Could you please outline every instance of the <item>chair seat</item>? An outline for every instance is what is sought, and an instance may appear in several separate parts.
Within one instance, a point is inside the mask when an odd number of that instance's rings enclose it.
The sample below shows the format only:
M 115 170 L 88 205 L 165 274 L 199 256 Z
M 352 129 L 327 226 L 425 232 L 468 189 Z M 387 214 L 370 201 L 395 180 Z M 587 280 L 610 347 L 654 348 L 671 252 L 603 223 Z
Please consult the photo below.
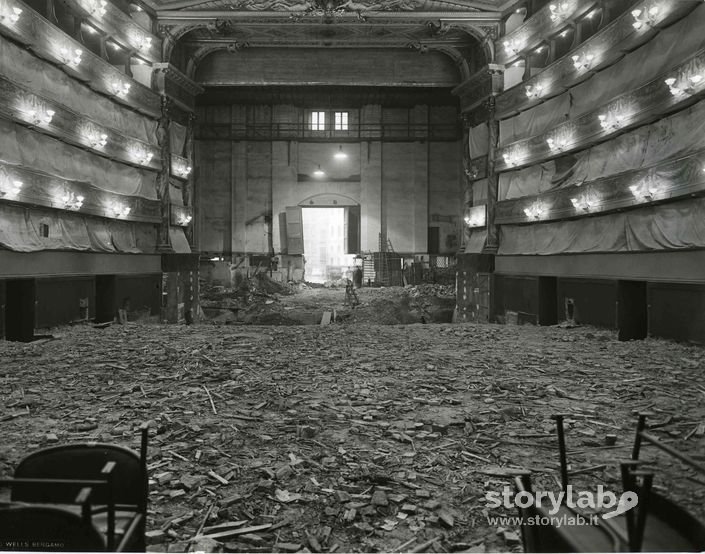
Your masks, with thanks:
M 139 513 L 133 510 L 115 510 L 115 532 L 116 536 L 123 536 L 132 522 Z M 93 506 L 91 518 L 93 526 L 102 534 L 107 534 L 108 526 L 108 516 L 106 506 Z M 72 505 L 59 505 L 62 509 L 66 509 L 80 516 L 81 511 L 80 506 Z

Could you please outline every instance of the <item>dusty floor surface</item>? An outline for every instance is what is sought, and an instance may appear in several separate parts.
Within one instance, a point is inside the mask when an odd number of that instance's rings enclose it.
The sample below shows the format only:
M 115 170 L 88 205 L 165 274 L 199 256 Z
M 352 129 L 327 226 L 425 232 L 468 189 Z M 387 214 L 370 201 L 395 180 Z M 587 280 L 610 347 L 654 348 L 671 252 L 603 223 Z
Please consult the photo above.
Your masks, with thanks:
M 634 411 L 649 409 L 654 434 L 702 461 L 705 457 L 705 349 L 656 340 L 619 343 L 611 332 L 596 329 L 460 324 L 285 326 L 127 324 L 100 329 L 82 325 L 52 330 L 56 339 L 26 344 L 0 342 L 0 437 L 0 475 L 7 476 L 24 454 L 50 443 L 92 439 L 137 446 L 137 425 L 150 420 L 149 550 L 158 551 L 214 550 L 261 552 L 329 551 L 520 551 L 516 525 L 504 529 L 488 522 L 487 515 L 514 515 L 514 511 L 487 508 L 484 495 L 511 483 L 501 468 L 529 467 L 542 487 L 558 491 L 558 458 L 551 413 L 566 412 L 568 450 L 575 481 L 585 487 L 600 484 L 621 492 L 615 460 L 628 457 L 633 438 Z M 646 446 L 642 457 L 654 461 L 656 485 L 703 519 L 705 481 L 681 464 Z M 604 444 L 608 433 L 618 436 L 615 447 Z M 198 534 L 215 538 L 193 540 Z
M 344 286 L 331 288 L 309 286 L 305 284 L 284 285 L 270 281 L 265 275 L 245 281 L 243 286 L 232 288 L 202 286 L 201 302 L 206 320 L 218 324 L 307 325 L 319 323 L 325 311 L 334 312 L 339 323 L 391 324 L 434 323 L 450 322 L 455 304 L 454 284 L 421 284 L 416 286 L 371 288 L 365 287 L 355 290 L 355 298 L 348 297 Z

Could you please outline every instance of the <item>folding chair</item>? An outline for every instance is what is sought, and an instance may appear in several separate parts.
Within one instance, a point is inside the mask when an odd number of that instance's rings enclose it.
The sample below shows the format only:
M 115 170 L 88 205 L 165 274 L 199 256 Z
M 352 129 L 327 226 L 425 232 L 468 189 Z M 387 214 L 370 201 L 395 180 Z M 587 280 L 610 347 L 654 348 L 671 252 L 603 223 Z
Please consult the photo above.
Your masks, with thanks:
M 623 490 L 637 492 L 638 500 L 637 507 L 611 519 L 598 518 L 595 525 L 564 525 L 557 526 L 534 524 L 541 518 L 549 518 L 547 508 L 532 506 L 518 509 L 522 522 L 521 532 L 525 552 L 638 552 L 643 550 L 666 552 L 697 552 L 705 550 L 705 526 L 683 508 L 652 489 L 653 473 L 636 469 L 642 462 L 638 458 L 641 442 L 646 441 L 680 459 L 701 472 L 704 468 L 692 459 L 659 442 L 656 438 L 645 432 L 645 417 L 640 416 L 632 459 L 620 462 Z M 568 476 L 565 443 L 563 431 L 563 416 L 557 415 L 556 419 L 563 490 L 567 490 Z M 532 494 L 530 472 L 519 472 L 514 480 L 517 492 L 527 492 Z M 558 512 L 552 517 L 564 520 L 577 520 L 578 512 L 562 504 Z
M 7 482 L 12 485 L 11 502 L 37 504 L 70 505 L 82 487 L 88 483 L 91 487 L 90 504 L 92 525 L 105 537 L 105 551 L 146 551 L 145 532 L 148 486 L 146 462 L 147 442 L 147 428 L 144 424 L 141 428 L 141 441 L 140 454 L 122 446 L 100 443 L 85 443 L 54 446 L 34 452 L 23 459 L 16 468 L 13 480 Z
M 47 505 L 8 503 L 0 505 L 0 550 L 27 551 L 57 551 L 96 552 L 106 549 L 105 538 L 93 525 L 88 514 L 80 515 L 63 507 Z

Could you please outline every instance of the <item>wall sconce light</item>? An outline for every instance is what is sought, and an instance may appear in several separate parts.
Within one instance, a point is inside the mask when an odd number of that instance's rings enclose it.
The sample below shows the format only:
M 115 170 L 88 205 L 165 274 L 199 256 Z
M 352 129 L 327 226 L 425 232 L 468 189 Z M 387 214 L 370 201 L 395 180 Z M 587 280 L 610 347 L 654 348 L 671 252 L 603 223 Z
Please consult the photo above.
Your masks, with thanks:
M 600 199 L 598 195 L 590 191 L 589 191 L 575 198 L 570 199 L 573 206 L 576 210 L 580 210 L 587 213 L 595 210 L 600 203 Z
M 129 215 L 131 211 L 131 208 L 123 205 L 117 202 L 112 202 L 109 206 L 109 212 L 116 218 L 125 217 Z
M 177 224 L 180 226 L 187 226 L 192 220 L 192 216 L 188 214 L 184 213 L 180 213 L 177 220 Z
M 0 22 L 7 26 L 13 25 L 17 23 L 23 10 L 18 7 L 11 7 L 7 5 L 3 5 L 0 9 Z
M 141 165 L 148 165 L 153 157 L 153 153 L 148 151 L 140 145 L 133 145 L 128 152 L 131 158 L 137 163 Z
M 477 178 L 480 172 L 480 168 L 476 165 L 473 164 L 468 168 L 463 171 L 468 178 L 473 180 Z
M 555 131 L 551 136 L 546 139 L 546 143 L 547 143 L 551 151 L 556 152 L 561 152 L 565 150 L 570 146 L 572 137 L 572 133 L 567 129 L 563 128 Z
M 348 158 L 348 156 L 342 149 L 342 145 L 340 145 L 339 148 L 338 152 L 334 153 L 334 158 L 338 160 L 343 160 Z
M 567 146 L 567 141 L 564 139 L 559 139 L 548 138 L 546 141 L 551 151 L 555 151 L 562 152 Z
M 325 172 L 321 169 L 320 165 L 318 165 L 317 169 L 313 171 L 313 175 L 317 177 L 321 177 L 325 176 Z
M 547 211 L 547 208 L 545 204 L 539 200 L 536 200 L 528 207 L 524 209 L 524 212 L 527 217 L 531 219 L 538 220 L 542 219 L 545 215 Z
M 138 50 L 142 51 L 149 50 L 152 46 L 152 37 L 144 35 L 133 35 L 131 42 Z
M 642 9 L 634 9 L 631 13 L 635 20 L 632 25 L 634 29 L 639 30 L 644 26 L 653 27 L 659 14 L 660 10 L 659 6 L 654 4 L 649 7 L 645 7 Z
M 119 97 L 125 97 L 129 92 L 131 85 L 132 84 L 124 82 L 117 80 L 115 80 L 110 82 L 110 89 L 113 94 Z
M 100 148 L 104 147 L 107 143 L 107 134 L 103 133 L 95 137 L 91 142 L 91 144 L 93 148 Z
M 629 186 L 629 190 L 637 200 L 641 201 L 643 200 L 649 202 L 663 193 L 665 187 L 652 176 L 650 176 L 642 181 L 634 185 Z
M 518 165 L 526 155 L 526 151 L 522 148 L 516 146 L 514 147 L 510 147 L 506 152 L 502 154 L 505 164 L 512 167 Z
M 23 182 L 19 180 L 11 178 L 11 177 L 3 173 L 0 173 L 0 196 L 1 196 L 7 199 L 16 197 L 19 193 L 23 186 Z
M 62 47 L 59 51 L 59 57 L 62 63 L 69 66 L 74 67 L 78 66 L 81 62 L 82 54 L 82 49 L 71 49 L 67 47 Z
M 188 176 L 192 170 L 191 166 L 181 160 L 177 159 L 172 159 L 172 165 L 174 173 L 179 177 L 184 178 L 188 177 Z
M 594 55 L 590 53 L 579 55 L 575 55 L 571 58 L 573 62 L 575 69 L 580 70 L 589 68 L 594 58 Z
M 539 98 L 543 91 L 543 85 L 539 84 L 534 85 L 525 85 L 526 93 L 527 98 Z
M 703 75 L 699 74 L 695 74 L 687 77 L 678 82 L 677 79 L 672 77 L 665 80 L 665 82 L 669 88 L 669 90 L 673 96 L 678 96 L 685 95 L 689 96 L 695 93 L 697 87 L 705 82 Z
M 550 15 L 551 20 L 555 22 L 556 21 L 566 19 L 570 15 L 570 11 L 571 5 L 567 2 L 559 2 L 561 3 L 553 4 L 549 5 Z
M 469 208 L 467 214 L 464 218 L 466 225 L 471 228 L 484 227 L 486 224 L 486 205 L 480 205 Z
M 54 110 L 40 108 L 38 109 L 31 109 L 24 111 L 25 115 L 29 118 L 32 124 L 36 126 L 39 125 L 44 124 L 48 125 L 52 120 L 55 114 Z
M 106 12 L 107 2 L 106 0 L 86 0 L 87 10 L 90 14 L 100 18 L 104 16 Z
M 60 202 L 64 209 L 66 209 L 74 211 L 78 211 L 82 207 L 84 199 L 83 195 L 77 195 L 73 192 L 67 191 L 61 196 Z
M 108 141 L 108 135 L 92 125 L 86 125 L 83 129 L 81 134 L 86 143 L 93 149 L 99 149 L 105 147 Z
M 601 126 L 604 130 L 610 131 L 614 131 L 622 127 L 625 119 L 624 115 L 617 113 L 610 113 L 597 115 Z
M 522 45 L 518 39 L 513 39 L 506 41 L 505 40 L 503 44 L 505 51 L 505 53 L 510 56 L 518 53 L 522 50 Z

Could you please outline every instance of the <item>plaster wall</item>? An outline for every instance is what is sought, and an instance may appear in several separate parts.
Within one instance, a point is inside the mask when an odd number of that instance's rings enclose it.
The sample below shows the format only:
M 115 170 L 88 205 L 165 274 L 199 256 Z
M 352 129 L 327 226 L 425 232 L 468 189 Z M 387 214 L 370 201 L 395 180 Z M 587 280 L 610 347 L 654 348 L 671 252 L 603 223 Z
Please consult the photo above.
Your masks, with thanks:
M 199 250 L 204 253 L 223 254 L 279 254 L 285 250 L 282 215 L 288 206 L 360 206 L 361 251 L 379 251 L 379 234 L 385 229 L 395 251 L 406 253 L 426 253 L 428 228 L 432 214 L 442 218 L 444 236 L 456 234 L 453 222 L 457 220 L 461 197 L 459 186 L 460 152 L 458 141 L 430 142 L 424 139 L 392 137 L 389 141 L 377 136 L 368 140 L 339 137 L 315 140 L 307 137 L 296 140 L 198 140 L 196 161 L 200 208 Z M 232 106 L 229 110 L 208 108 L 206 118 L 222 118 L 217 124 L 272 126 L 280 122 L 296 121 L 301 109 L 291 106 Z M 379 125 L 382 120 L 425 124 L 437 112 L 439 117 L 453 123 L 456 111 L 419 106 L 409 109 L 384 110 L 379 106 L 363 106 L 358 113 L 362 124 Z M 336 160 L 333 155 L 341 149 L 348 155 L 345 161 Z M 325 173 L 325 177 L 315 177 L 314 172 L 319 166 Z

